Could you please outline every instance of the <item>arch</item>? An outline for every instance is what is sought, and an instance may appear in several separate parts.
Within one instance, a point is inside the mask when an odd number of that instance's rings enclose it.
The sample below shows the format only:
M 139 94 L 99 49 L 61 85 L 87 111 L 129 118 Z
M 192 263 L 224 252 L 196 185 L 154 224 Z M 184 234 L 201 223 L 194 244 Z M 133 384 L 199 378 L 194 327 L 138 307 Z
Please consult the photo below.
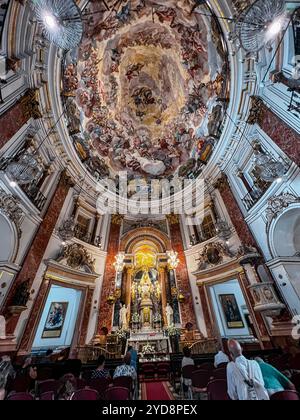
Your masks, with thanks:
M 131 254 L 139 243 L 143 242 L 145 243 L 149 242 L 155 245 L 158 253 L 165 253 L 167 249 L 171 249 L 170 239 L 162 232 L 157 229 L 153 228 L 139 228 L 126 233 L 121 240 L 120 247 L 120 251 L 126 252 L 127 254 Z
M 6 215 L 0 212 L 0 221 L 1 243 L 6 245 L 4 246 L 0 246 L 0 262 L 14 262 L 17 253 L 18 247 L 18 236 L 16 227 Z
M 276 219 L 272 223 L 270 227 L 269 234 L 269 244 L 271 252 L 274 258 L 279 257 L 294 257 L 300 253 L 300 203 L 292 205 Z

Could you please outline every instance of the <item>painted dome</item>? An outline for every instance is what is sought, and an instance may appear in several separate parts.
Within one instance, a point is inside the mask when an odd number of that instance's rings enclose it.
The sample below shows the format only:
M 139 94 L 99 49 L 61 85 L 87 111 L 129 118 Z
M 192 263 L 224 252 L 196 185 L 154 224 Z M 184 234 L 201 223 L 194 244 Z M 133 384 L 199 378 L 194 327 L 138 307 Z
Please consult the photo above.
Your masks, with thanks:
M 85 13 L 85 33 L 80 47 L 66 56 L 63 83 L 63 90 L 69 130 L 75 147 L 81 159 L 96 178 L 114 177 L 121 171 L 127 171 L 130 177 L 169 177 L 175 174 L 182 176 L 201 171 L 201 167 L 207 163 L 220 136 L 226 101 L 228 67 L 221 37 L 215 18 L 204 16 L 208 10 L 204 7 L 195 7 L 194 1 L 187 0 L 149 1 L 132 0 L 127 2 L 120 2 L 114 7 L 115 1 L 91 2 Z

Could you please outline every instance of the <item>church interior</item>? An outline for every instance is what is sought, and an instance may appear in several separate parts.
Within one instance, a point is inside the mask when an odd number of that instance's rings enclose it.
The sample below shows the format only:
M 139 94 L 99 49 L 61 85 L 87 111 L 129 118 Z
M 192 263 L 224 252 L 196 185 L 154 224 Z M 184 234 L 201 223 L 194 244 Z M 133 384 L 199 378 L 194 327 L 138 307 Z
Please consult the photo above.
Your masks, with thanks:
M 270 0 L 0 0 L 0 400 L 177 400 L 300 399 L 300 5 L 300 1 Z

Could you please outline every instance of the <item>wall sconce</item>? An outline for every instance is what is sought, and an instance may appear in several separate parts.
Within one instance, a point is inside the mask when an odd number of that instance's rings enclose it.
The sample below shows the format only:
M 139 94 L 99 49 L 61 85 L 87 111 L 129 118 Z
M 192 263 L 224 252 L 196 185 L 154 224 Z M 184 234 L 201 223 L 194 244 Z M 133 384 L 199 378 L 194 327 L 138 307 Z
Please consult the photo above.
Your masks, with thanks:
M 180 261 L 178 257 L 178 253 L 175 251 L 169 251 L 167 252 L 168 262 L 168 268 L 171 270 L 176 270 L 176 269 L 178 266 Z

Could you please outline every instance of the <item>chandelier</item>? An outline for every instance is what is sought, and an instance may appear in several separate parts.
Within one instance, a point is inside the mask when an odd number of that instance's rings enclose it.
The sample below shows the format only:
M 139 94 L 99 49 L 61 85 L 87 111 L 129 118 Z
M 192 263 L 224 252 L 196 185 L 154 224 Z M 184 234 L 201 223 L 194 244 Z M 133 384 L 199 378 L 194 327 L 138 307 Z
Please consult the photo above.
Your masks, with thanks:
M 51 42 L 52 42 L 57 46 L 65 50 L 69 50 L 78 46 L 81 41 L 83 34 L 83 25 L 81 12 L 74 0 L 31 0 L 32 5 L 38 21 L 43 27 L 44 36 Z
M 285 21 L 285 0 L 257 0 L 243 11 L 238 18 L 236 26 L 236 30 L 242 47 L 247 53 L 257 53 L 280 32 Z
M 271 183 L 275 181 L 281 181 L 283 176 L 286 174 L 287 170 L 286 166 L 281 162 L 274 160 L 274 158 L 268 154 L 261 148 L 260 144 L 256 142 L 254 145 L 254 152 L 255 156 L 254 163 L 259 173 L 260 178 L 264 181 Z

